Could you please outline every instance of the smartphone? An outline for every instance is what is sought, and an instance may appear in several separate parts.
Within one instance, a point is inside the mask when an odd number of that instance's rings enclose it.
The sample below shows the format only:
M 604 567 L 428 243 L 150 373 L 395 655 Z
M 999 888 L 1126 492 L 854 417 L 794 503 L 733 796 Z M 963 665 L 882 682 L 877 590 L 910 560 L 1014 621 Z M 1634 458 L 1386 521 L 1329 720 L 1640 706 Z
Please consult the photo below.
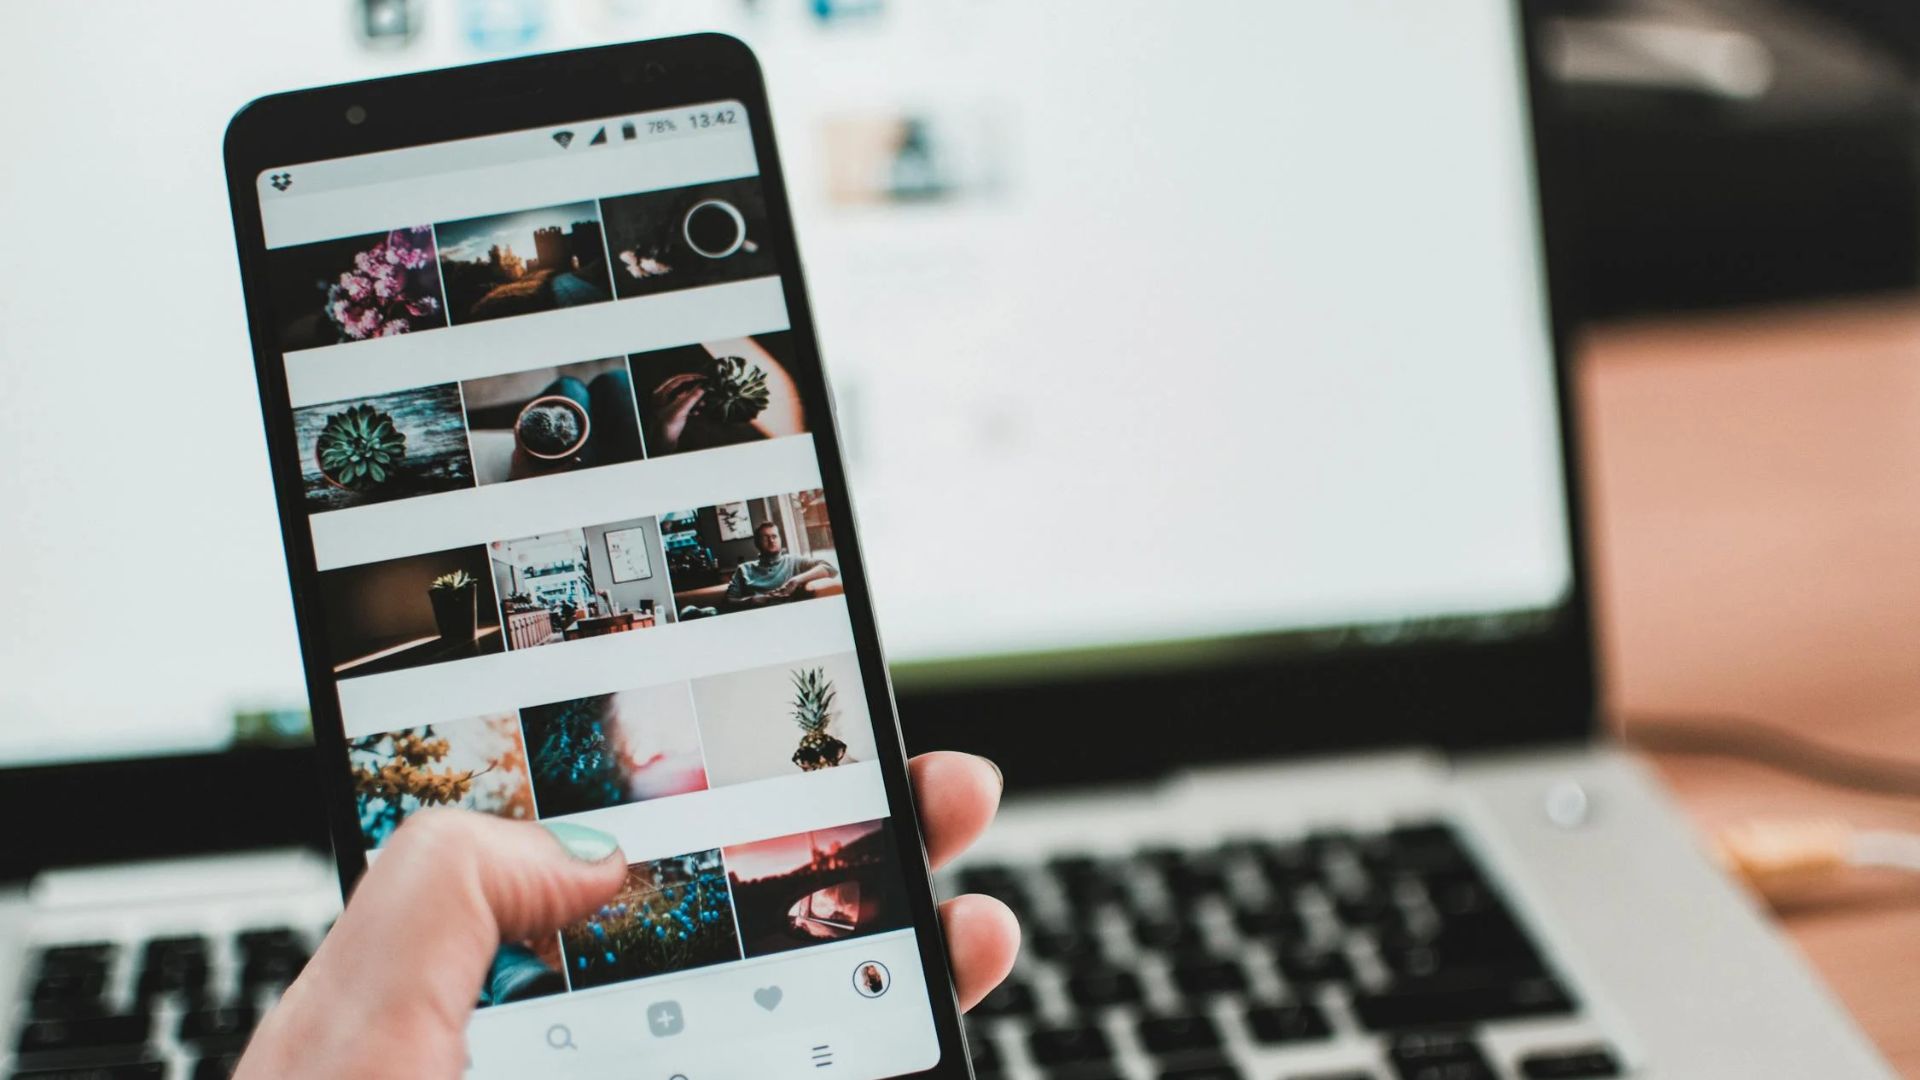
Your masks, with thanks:
M 763 82 L 750 50 L 728 36 L 700 35 L 527 58 L 269 96 L 245 106 L 228 127 L 225 155 L 252 345 L 335 850 L 348 888 L 410 814 L 441 804 L 522 820 L 572 820 L 617 835 L 631 866 L 618 898 L 555 936 L 504 944 L 482 989 L 470 1034 L 473 1076 L 970 1076 L 890 689 L 860 556 L 828 387 L 813 331 Z

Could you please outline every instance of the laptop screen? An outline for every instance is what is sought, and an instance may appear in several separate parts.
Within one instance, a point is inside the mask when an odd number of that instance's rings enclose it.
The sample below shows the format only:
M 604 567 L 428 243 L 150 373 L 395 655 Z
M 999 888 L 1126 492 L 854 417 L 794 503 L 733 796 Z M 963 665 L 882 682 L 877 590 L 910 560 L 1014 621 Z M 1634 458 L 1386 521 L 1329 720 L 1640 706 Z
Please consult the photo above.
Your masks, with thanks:
M 1038 659 L 1054 670 L 1092 669 L 1114 652 L 1205 663 L 1209 647 L 1285 646 L 1301 630 L 1365 626 L 1374 637 L 1522 631 L 1568 596 L 1571 570 L 1517 28 L 1508 0 L 1166 4 L 992 2 L 968 5 L 824 5 L 817 14 L 741 13 L 708 25 L 747 38 L 765 61 L 824 352 L 833 379 L 883 636 L 902 682 L 1009 678 Z M 8 402 L 85 403 L 87 429 L 113 438 L 74 440 L 63 408 L 18 409 L 0 429 L 8 517 L 9 617 L 0 621 L 0 764 L 213 749 L 297 715 L 304 698 L 219 176 L 218 131 L 234 105 L 261 91 L 491 57 L 493 44 L 451 26 L 398 52 L 367 49 L 325 4 L 258 29 L 240 0 L 103 27 L 51 5 L 10 16 L 40 48 L 0 74 L 0 92 L 89 74 L 174 86 L 167 109 L 132 101 L 90 119 L 90 139 L 6 176 L 7 204 L 35 208 L 12 225 L 17 250 L 166 251 L 163 274 L 125 264 L 89 289 L 55 284 L 29 259 L 0 265 L 7 338 L 1 377 Z M 533 26 L 532 47 L 551 48 L 694 29 L 693 16 L 611 9 L 599 21 Z M 73 119 L 7 109 L 0 132 L 8 146 L 52 145 Z M 101 206 L 125 205 L 131 175 L 143 189 L 140 233 Z M 115 392 L 71 393 L 87 369 L 111 379 Z

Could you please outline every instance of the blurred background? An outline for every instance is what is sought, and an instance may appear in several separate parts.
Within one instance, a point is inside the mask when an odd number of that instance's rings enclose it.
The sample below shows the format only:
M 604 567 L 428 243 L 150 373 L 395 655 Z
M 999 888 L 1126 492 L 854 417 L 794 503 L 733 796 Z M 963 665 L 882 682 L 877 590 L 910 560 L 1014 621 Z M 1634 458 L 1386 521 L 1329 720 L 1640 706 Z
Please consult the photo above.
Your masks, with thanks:
M 1066 6 L 1042 21 L 1007 0 L 337 0 L 277 3 L 226 1 L 180 7 L 114 2 L 10 8 L 10 38 L 31 43 L 0 75 L 9 107 L 0 117 L 0 184 L 14 257 L 0 264 L 0 398 L 13 406 L 0 430 L 0 458 L 12 463 L 4 553 L 11 618 L 0 621 L 0 758 L 60 760 L 104 738 L 140 753 L 218 746 L 239 714 L 263 732 L 299 727 L 302 694 L 245 340 L 218 154 L 223 119 L 250 97 L 275 90 L 624 39 L 716 28 L 748 40 L 763 57 L 872 549 L 879 597 L 926 592 L 901 549 L 966 563 L 985 529 L 1031 539 L 1048 505 L 989 506 L 984 463 L 1065 452 L 1044 441 L 1048 420 L 1022 403 L 1098 400 L 1113 379 L 1035 385 L 1048 365 L 1017 365 L 1005 339 L 1036 324 L 1010 284 L 1040 248 L 1033 229 L 1110 229 L 1070 152 L 1137 135 L 1124 121 L 1067 143 L 1058 116 L 1148 107 L 1111 78 L 1141 35 L 1104 27 L 1099 6 Z M 1894 0 L 1563 0 L 1535 4 L 1555 93 L 1548 105 L 1569 190 L 1555 193 L 1582 241 L 1575 273 L 1582 309 L 1596 320 L 1907 292 L 1920 272 L 1920 184 L 1915 119 L 1920 14 Z M 993 651 L 997 644 L 957 629 L 990 624 L 990 611 L 930 624 L 902 609 L 882 616 L 910 683 L 921 662 Z M 930 470 L 953 486 L 951 520 L 930 531 L 908 489 Z M 1143 278 L 1181 252 L 1147 232 L 1136 247 Z M 1176 145 L 1179 102 L 1150 115 L 1168 124 L 1160 150 Z M 1065 588 L 1057 559 L 1031 588 Z
M 204 750 L 242 739 L 299 737 L 304 700 L 235 268 L 218 141 L 226 118 L 249 98 L 276 90 L 612 41 L 714 28 L 747 39 L 764 60 L 827 359 L 835 375 L 870 546 L 898 551 L 917 523 L 891 510 L 926 466 L 960 474 L 1044 422 L 1017 410 L 991 360 L 1011 312 L 1007 239 L 1068 180 L 1073 163 L 1046 151 L 1052 109 L 1098 104 L 1130 57 L 1096 4 L 1041 18 L 1017 0 L 209 0 L 187 5 L 95 0 L 0 7 L 12 49 L 0 72 L 0 202 L 6 221 L 0 283 L 0 462 L 6 462 L 0 633 L 0 760 L 68 760 L 110 745 L 132 754 Z M 1586 328 L 1578 361 L 1606 672 L 1622 730 L 1647 745 L 1694 814 L 1710 828 L 1764 814 L 1841 814 L 1857 824 L 1920 827 L 1910 782 L 1819 784 L 1755 761 L 1752 738 L 1683 743 L 1663 723 L 1721 717 L 1821 740 L 1847 767 L 1920 748 L 1920 6 L 1908 0 L 1531 0 L 1552 91 L 1545 104 L 1566 226 L 1577 233 L 1574 295 Z M 1816 962 L 1892 1057 L 1920 1063 L 1920 1034 L 1898 1014 L 1920 950 L 1888 950 L 1889 940 L 1920 941 L 1920 885 L 1891 873 L 1777 901 Z M 884 632 L 901 644 L 906 685 L 949 653 L 978 649 L 886 606 L 889 576 L 909 572 L 874 556 Z M 944 384 L 901 356 L 982 357 Z M 950 406 L 926 423 L 897 406 L 932 398 Z M 1158 272 L 1152 236 L 1140 241 L 1140 272 Z M 1048 387 L 1055 404 L 1088 389 Z M 1030 92 L 1037 71 L 1058 101 Z M 1169 3 L 1153 18 L 1197 17 Z

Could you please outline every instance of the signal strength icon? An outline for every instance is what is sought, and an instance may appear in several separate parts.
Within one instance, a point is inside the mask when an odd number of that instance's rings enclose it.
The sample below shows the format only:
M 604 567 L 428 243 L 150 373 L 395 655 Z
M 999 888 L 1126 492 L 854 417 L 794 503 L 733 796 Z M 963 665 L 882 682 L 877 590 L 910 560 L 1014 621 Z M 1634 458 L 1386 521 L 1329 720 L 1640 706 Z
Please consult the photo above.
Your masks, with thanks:
M 551 137 L 563 150 L 569 147 L 574 138 L 574 133 L 569 130 L 562 130 L 554 133 Z

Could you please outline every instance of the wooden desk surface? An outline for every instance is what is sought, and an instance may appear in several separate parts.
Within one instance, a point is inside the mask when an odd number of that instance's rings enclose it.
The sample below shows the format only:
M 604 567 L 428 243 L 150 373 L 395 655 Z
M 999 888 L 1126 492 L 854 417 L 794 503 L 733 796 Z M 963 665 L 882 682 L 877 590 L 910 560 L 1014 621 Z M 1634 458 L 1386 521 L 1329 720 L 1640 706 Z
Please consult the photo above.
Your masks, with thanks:
M 1598 607 L 1609 696 L 1617 713 L 1738 714 L 1773 721 L 1847 748 L 1920 760 L 1920 298 L 1605 327 L 1588 335 L 1580 374 Z M 1855 873 L 1835 886 L 1778 906 L 1784 925 L 1822 976 L 1902 1074 L 1920 1077 L 1920 875 Z M 1703 829 L 1754 818 L 1822 816 L 1920 831 L 1920 800 L 1876 797 L 1821 786 L 1754 765 L 1713 758 L 1661 756 L 1655 762 Z

